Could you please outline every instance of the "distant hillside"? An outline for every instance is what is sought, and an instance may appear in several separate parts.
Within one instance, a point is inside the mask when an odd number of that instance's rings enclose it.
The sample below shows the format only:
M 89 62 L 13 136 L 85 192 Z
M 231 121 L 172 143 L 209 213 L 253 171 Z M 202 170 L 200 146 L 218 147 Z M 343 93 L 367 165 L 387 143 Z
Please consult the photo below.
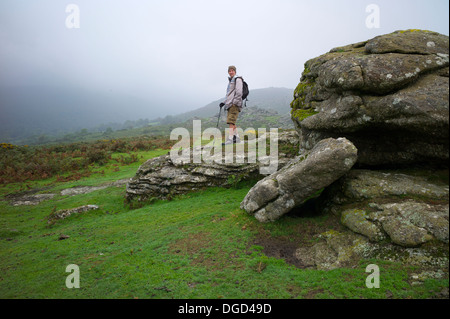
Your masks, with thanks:
M 33 87 L 0 88 L 0 137 L 1 141 L 16 140 L 38 134 L 53 135 L 84 129 L 90 129 L 102 123 L 115 122 L 123 122 L 127 120 L 137 120 L 140 112 L 141 117 L 152 115 L 149 111 L 145 113 L 141 110 L 151 110 L 151 103 L 134 97 L 113 92 L 93 92 L 81 89 L 62 87 L 54 87 L 39 86 Z M 153 113 L 154 118 L 164 113 Z M 154 111 L 159 109 L 153 106 Z
M 256 89 L 252 90 L 251 87 L 247 103 L 247 107 L 257 107 L 263 109 L 276 111 L 280 115 L 284 115 L 290 113 L 290 104 L 293 99 L 293 89 L 283 88 L 272 88 Z M 225 99 L 223 98 L 212 102 L 205 106 L 198 109 L 174 116 L 168 116 L 162 119 L 158 119 L 159 124 L 168 124 L 181 123 L 193 118 L 207 118 L 218 114 L 219 104 Z
M 218 100 L 198 109 L 177 115 L 156 118 L 160 114 L 156 114 L 149 120 L 147 116 L 138 117 L 136 110 L 150 110 L 155 109 L 159 112 L 163 112 L 164 108 L 156 107 L 148 102 L 132 97 L 111 92 L 102 94 L 69 88 L 30 87 L 9 89 L 0 88 L 0 142 L 6 142 L 16 144 L 41 144 L 57 140 L 72 140 L 86 135 L 87 131 L 99 133 L 143 127 L 147 127 L 151 122 L 150 134 L 169 131 L 173 125 L 183 124 L 194 118 L 208 119 L 217 116 L 219 109 L 219 104 L 223 99 Z M 293 89 L 277 88 L 251 89 L 247 104 L 247 109 L 254 107 L 270 111 L 266 116 L 271 116 L 272 124 L 278 123 L 277 116 L 288 116 L 290 109 L 290 103 L 293 98 Z M 263 116 L 257 123 L 267 123 Z M 244 113 L 250 113 L 244 111 L 240 119 L 244 125 Z M 248 124 L 257 124 L 249 119 Z

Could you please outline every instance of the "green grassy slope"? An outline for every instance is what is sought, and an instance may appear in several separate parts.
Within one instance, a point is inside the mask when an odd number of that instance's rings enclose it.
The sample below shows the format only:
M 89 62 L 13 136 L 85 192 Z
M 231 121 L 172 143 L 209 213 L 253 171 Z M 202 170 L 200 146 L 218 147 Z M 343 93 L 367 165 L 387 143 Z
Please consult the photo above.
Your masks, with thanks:
M 290 255 L 275 247 L 290 249 L 303 245 L 312 245 L 316 239 L 315 235 L 336 226 L 328 217 L 309 214 L 286 216 L 276 223 L 261 224 L 238 207 L 253 183 L 242 183 L 233 188 L 215 188 L 178 197 L 171 201 L 161 201 L 135 210 L 124 204 L 125 186 L 114 186 L 84 194 L 72 196 L 59 194 L 64 189 L 79 186 L 93 186 L 133 176 L 138 166 L 146 159 L 167 152 L 155 150 L 151 152 L 137 152 L 140 162 L 108 168 L 76 181 L 60 182 L 51 179 L 35 182 L 31 187 L 41 187 L 41 193 L 56 193 L 55 197 L 34 206 L 11 206 L 6 194 L 16 192 L 22 188 L 21 184 L 8 184 L 0 186 L 0 298 L 211 298 L 285 298 L 426 298 L 436 296 L 444 287 L 448 287 L 448 280 L 429 279 L 422 285 L 411 285 L 408 274 L 417 270 L 399 264 L 373 260 L 363 261 L 358 268 L 322 271 L 297 267 Z M 89 204 L 98 205 L 100 209 L 70 216 L 51 225 L 47 224 L 47 217 L 56 210 L 76 207 Z M 365 270 L 369 263 L 376 263 L 380 268 L 382 286 L 378 289 L 367 289 L 365 282 L 368 275 Z M 71 264 L 79 265 L 80 272 L 80 288 L 66 288 L 66 267 Z

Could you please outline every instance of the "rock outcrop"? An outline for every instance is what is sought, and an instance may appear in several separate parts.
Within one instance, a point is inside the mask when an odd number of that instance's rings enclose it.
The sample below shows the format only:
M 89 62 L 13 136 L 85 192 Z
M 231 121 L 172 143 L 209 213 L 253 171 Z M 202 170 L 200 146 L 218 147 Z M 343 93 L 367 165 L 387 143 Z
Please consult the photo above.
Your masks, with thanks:
M 127 185 L 126 194 L 126 199 L 130 201 L 132 200 L 145 201 L 156 199 L 169 199 L 174 196 L 200 190 L 208 187 L 219 186 L 229 186 L 236 180 L 245 180 L 253 177 L 256 178 L 259 173 L 259 166 L 257 163 L 243 164 L 234 163 L 222 164 L 212 163 L 208 164 L 202 163 L 174 163 L 169 154 L 149 160 L 140 166 L 135 176 L 131 179 Z
M 295 91 L 291 115 L 297 130 L 300 135 L 301 148 L 310 149 L 322 139 L 330 137 L 345 137 L 354 143 L 358 150 L 358 163 L 371 166 L 382 165 L 421 163 L 447 163 L 449 156 L 449 37 L 434 32 L 415 30 L 407 30 L 377 37 L 368 41 L 333 49 L 329 53 L 307 61 L 300 82 Z
M 50 224 L 54 224 L 57 220 L 61 220 L 66 218 L 74 214 L 77 214 L 86 212 L 92 210 L 96 210 L 100 207 L 96 205 L 85 205 L 76 208 L 59 210 L 51 213 L 47 218 L 47 223 Z
M 176 162 L 172 161 L 170 154 L 160 156 L 149 160 L 140 166 L 134 177 L 128 182 L 126 192 L 126 199 L 129 201 L 150 201 L 154 199 L 169 199 L 174 196 L 215 186 L 221 186 L 228 187 L 233 185 L 240 181 L 252 179 L 260 179 L 265 176 L 261 172 L 261 167 L 267 167 L 270 161 L 264 161 L 271 156 L 261 157 L 254 161 L 249 160 L 248 153 L 240 154 L 236 151 L 230 153 L 232 158 L 228 164 L 224 159 L 226 155 L 224 151 L 222 163 L 212 161 L 209 163 L 203 161 L 199 163 L 195 163 L 191 158 L 185 162 Z M 279 151 L 277 159 L 278 170 L 285 165 L 290 159 L 298 153 L 298 134 L 294 131 L 279 132 L 277 141 Z M 258 138 L 257 142 L 268 137 L 266 134 Z M 271 140 L 276 141 L 271 136 Z M 189 153 L 192 157 L 193 152 Z M 239 155 L 243 158 L 238 159 Z M 203 146 L 200 151 L 204 149 Z
M 345 231 L 330 230 L 319 235 L 319 242 L 310 247 L 299 247 L 294 254 L 306 267 L 330 270 L 335 268 L 356 266 L 361 258 L 375 258 L 400 262 L 412 265 L 442 268 L 448 268 L 449 256 L 448 246 L 449 242 L 449 206 L 448 202 L 449 190 L 448 185 L 443 181 L 430 181 L 431 174 L 425 171 L 420 175 L 413 175 L 392 171 L 374 171 L 354 169 L 322 192 L 319 202 L 320 210 L 337 218 L 345 227 Z
M 325 187 L 329 185 L 341 177 L 350 170 L 356 161 L 357 157 L 357 151 L 353 144 L 344 138 L 334 139 L 330 138 L 319 142 L 309 153 L 299 156 L 275 173 L 261 180 L 252 188 L 244 199 L 241 204 L 241 208 L 254 215 L 259 221 L 264 222 L 273 221 L 285 214 L 295 207 L 302 204 L 310 197 Z
M 434 239 L 449 244 L 449 206 L 448 202 L 449 186 L 442 182 L 430 182 L 426 171 L 420 177 L 398 172 L 359 170 L 351 171 L 344 177 L 332 185 L 323 193 L 321 202 L 322 210 L 335 215 L 340 219 L 342 224 L 354 232 L 363 235 L 373 242 L 377 242 L 387 239 L 398 245 L 405 247 L 417 247 Z
M 346 140 L 357 148 L 357 161 L 354 167 L 343 175 L 336 174 L 334 184 L 321 184 L 325 189 L 315 201 L 319 212 L 328 214 L 342 225 L 343 229 L 332 229 L 317 236 L 318 242 L 310 246 L 299 247 L 294 254 L 303 266 L 324 269 L 356 266 L 361 259 L 375 258 L 447 270 L 449 258 L 449 197 L 448 176 L 449 140 L 449 37 L 434 32 L 415 30 L 407 30 L 377 37 L 368 41 L 333 49 L 329 53 L 307 61 L 300 82 L 295 91 L 291 115 L 299 135 L 300 155 L 311 154 L 326 141 L 333 139 Z M 296 204 L 301 204 L 306 197 L 292 195 L 306 193 L 309 186 L 300 183 L 313 177 L 320 180 L 330 173 L 315 166 L 328 167 L 322 160 L 306 171 L 299 168 L 306 164 L 298 162 L 293 165 L 299 172 L 294 173 L 289 165 L 256 184 L 241 204 L 241 208 L 254 214 L 259 221 L 272 221 L 294 206 L 294 197 L 298 198 Z M 277 179 L 284 174 L 290 177 L 289 183 L 281 186 Z M 329 163 L 338 170 L 343 168 L 342 163 Z M 443 168 L 437 180 L 434 172 Z M 382 171 L 380 166 L 391 169 Z

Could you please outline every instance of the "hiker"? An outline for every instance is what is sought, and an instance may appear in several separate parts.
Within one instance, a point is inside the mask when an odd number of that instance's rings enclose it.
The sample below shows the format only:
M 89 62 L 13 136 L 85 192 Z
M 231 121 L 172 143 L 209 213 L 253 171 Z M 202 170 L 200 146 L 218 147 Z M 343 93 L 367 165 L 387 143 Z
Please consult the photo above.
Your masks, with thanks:
M 229 126 L 229 132 L 228 137 L 223 145 L 235 143 L 240 143 L 240 139 L 236 129 L 236 123 L 239 113 L 242 109 L 243 82 L 242 77 L 236 75 L 236 66 L 229 66 L 228 69 L 229 79 L 229 83 L 227 89 L 226 100 L 220 104 L 220 108 L 225 107 L 225 110 L 227 110 L 227 123 Z

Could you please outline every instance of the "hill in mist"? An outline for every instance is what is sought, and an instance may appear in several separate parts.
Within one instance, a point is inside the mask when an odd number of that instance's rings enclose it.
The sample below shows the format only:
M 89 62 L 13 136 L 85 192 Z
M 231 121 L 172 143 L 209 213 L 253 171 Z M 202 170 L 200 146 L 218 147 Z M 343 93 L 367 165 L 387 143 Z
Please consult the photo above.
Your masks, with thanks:
M 249 107 L 257 107 L 263 109 L 275 111 L 280 115 L 284 115 L 290 113 L 290 104 L 293 98 L 293 89 L 285 88 L 279 88 L 269 87 L 271 88 L 256 89 L 252 90 L 250 87 L 250 92 L 246 106 Z M 226 98 L 223 98 L 212 102 L 203 107 L 174 116 L 167 116 L 164 118 L 156 120 L 161 124 L 168 124 L 181 123 L 193 118 L 208 118 L 217 115 L 219 108 L 219 104 Z
M 135 97 L 113 92 L 92 92 L 87 90 L 63 87 L 58 88 L 54 87 L 35 86 L 29 87 L 0 88 L 0 139 L 4 141 L 15 140 L 39 134 L 55 135 L 85 129 L 90 129 L 102 123 L 117 122 L 123 122 L 127 120 L 136 120 L 143 117 L 151 116 L 155 118 L 162 115 L 157 103 L 163 103 L 156 101 L 152 103 Z
M 161 101 L 155 100 L 151 102 L 134 97 L 112 92 L 92 92 L 80 89 L 66 88 L 53 88 L 41 86 L 42 87 L 12 88 L 0 88 L 0 142 L 7 142 L 20 144 L 29 142 L 32 136 L 46 135 L 54 137 L 83 130 L 96 131 L 114 130 L 126 128 L 126 122 L 132 121 L 138 126 L 146 125 L 150 122 L 161 125 L 184 123 L 193 118 L 210 118 L 218 114 L 219 104 L 223 99 L 217 100 L 197 109 L 176 115 L 170 115 L 162 117 L 170 106 L 166 105 L 167 101 Z M 294 89 L 280 88 L 250 89 L 250 94 L 248 98 L 247 107 L 256 107 L 273 111 L 281 115 L 289 113 Z M 142 121 L 141 125 L 136 124 L 138 120 Z

